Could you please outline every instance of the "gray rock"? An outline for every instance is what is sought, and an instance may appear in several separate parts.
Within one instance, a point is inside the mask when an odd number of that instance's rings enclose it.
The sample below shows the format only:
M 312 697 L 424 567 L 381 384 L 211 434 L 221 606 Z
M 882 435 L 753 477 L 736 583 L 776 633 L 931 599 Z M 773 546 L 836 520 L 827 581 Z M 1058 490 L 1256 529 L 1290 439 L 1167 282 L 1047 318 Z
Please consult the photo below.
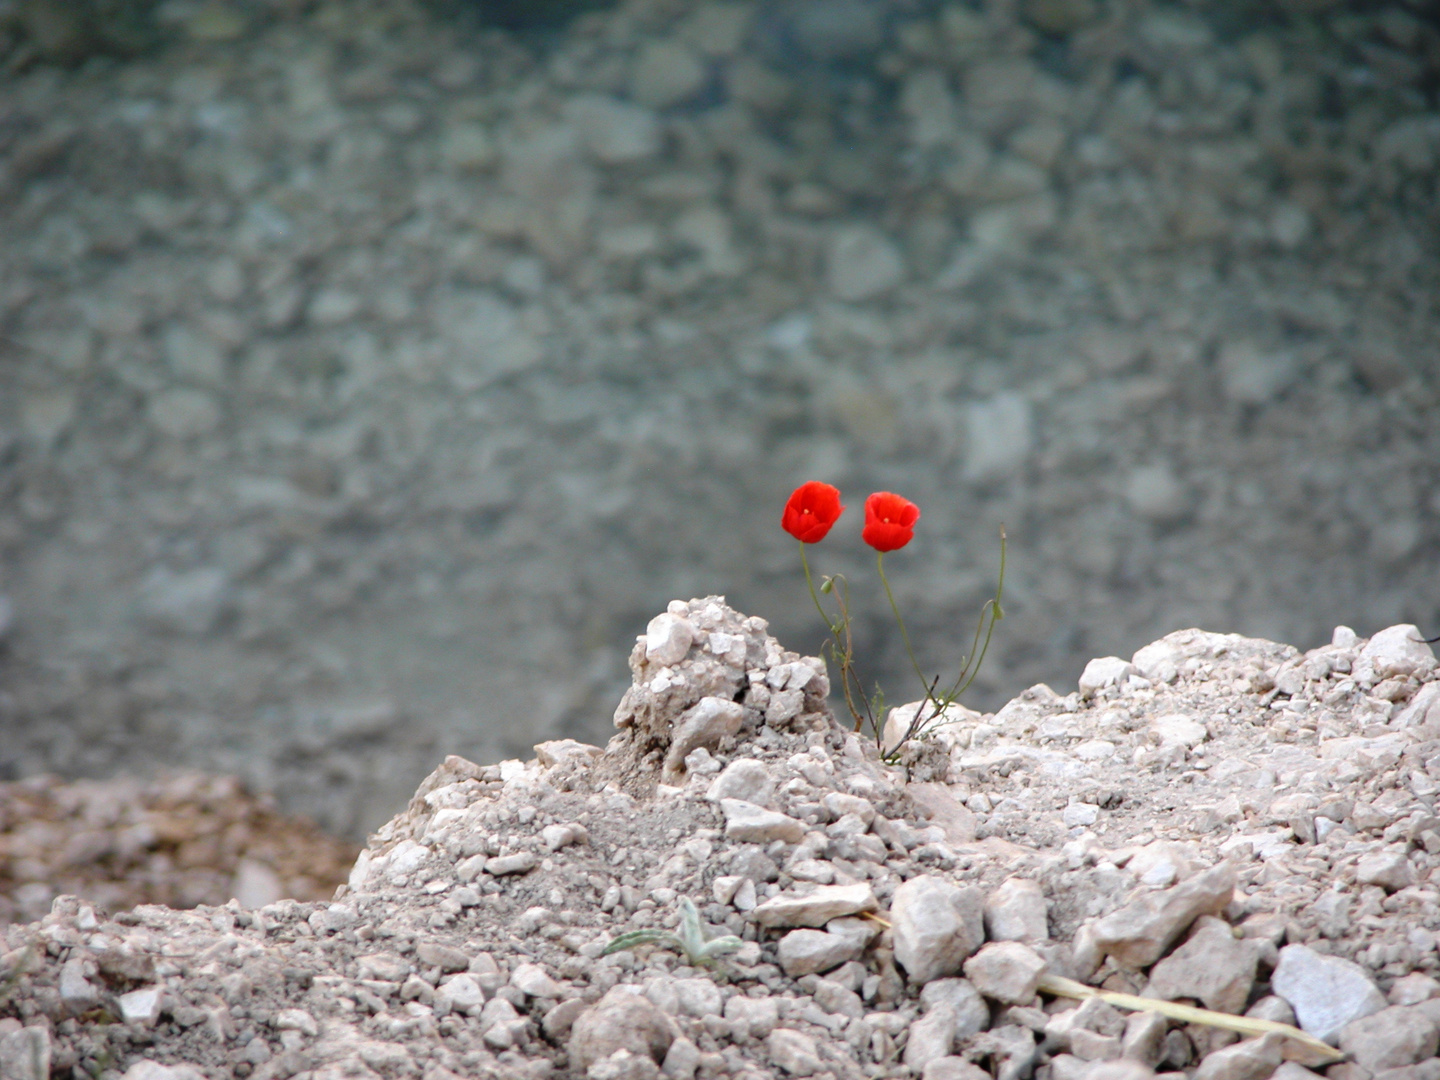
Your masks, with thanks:
M 630 90 L 632 98 L 642 106 L 659 109 L 675 105 L 692 96 L 705 82 L 707 71 L 700 59 L 688 46 L 673 40 L 652 41 L 643 47 L 631 75 Z
M 1287 945 L 1279 951 L 1279 961 L 1271 980 L 1273 991 L 1291 1005 L 1302 1030 L 1325 1041 L 1333 1042 L 1348 1024 L 1386 1008 L 1385 998 L 1359 965 L 1339 957 L 1323 955 L 1303 945 Z
M 1363 663 L 1368 661 L 1375 671 L 1383 676 L 1395 671 L 1408 672 L 1435 659 L 1435 654 L 1416 626 L 1409 624 L 1399 624 L 1380 631 L 1371 637 L 1360 653 L 1359 659 Z
M 796 929 L 782 938 L 777 949 L 780 965 L 787 975 L 796 978 L 802 975 L 827 972 L 859 956 L 864 950 L 865 942 L 849 936 L 811 929 Z
M 810 1076 L 820 1071 L 822 1064 L 815 1040 L 802 1032 L 787 1028 L 777 1028 L 766 1038 L 766 1049 L 771 1061 L 791 1076 Z
M 73 1014 L 83 1013 L 95 1007 L 100 999 L 100 990 L 86 978 L 85 970 L 86 962 L 78 957 L 66 961 L 61 965 L 58 983 L 58 988 L 61 1000 Z
M 1151 1068 L 1138 1061 L 1126 1060 L 1093 1061 L 1085 1067 L 1082 1080 L 1150 1080 L 1156 1075 Z
M 734 799 L 766 807 L 774 796 L 775 783 L 769 769 L 763 762 L 750 758 L 738 758 L 727 765 L 711 784 L 705 797 L 714 803 L 726 799 Z
M 896 961 L 904 968 L 911 983 L 919 984 L 959 972 L 964 962 L 983 942 L 983 898 L 977 889 L 957 887 L 943 878 L 928 875 L 910 879 L 897 888 L 890 908 Z
M 956 978 L 940 978 L 929 982 L 921 989 L 920 998 L 922 1007 L 926 1012 L 944 1005 L 954 1010 L 956 1022 L 956 1038 L 966 1038 L 988 1028 L 990 1021 L 989 1006 L 976 988 L 964 979 Z
M 205 1080 L 204 1073 L 192 1066 L 186 1064 L 167 1066 L 149 1059 L 141 1059 L 130 1066 L 123 1075 L 122 1080 Z M 0 1073 L 9 1080 L 11 1073 Z M 22 1080 L 24 1073 L 18 1075 L 15 1080 Z
M 231 586 L 228 576 L 219 568 L 207 567 L 178 572 L 162 566 L 151 570 L 140 586 L 139 604 L 141 612 L 153 625 L 171 632 L 199 636 L 209 632 L 232 603 Z
M 700 1051 L 696 1044 L 689 1038 L 682 1036 L 673 1041 L 661 1065 L 661 1073 L 670 1080 L 692 1080 L 699 1065 Z
M 1106 1061 L 1119 1059 L 1122 1055 L 1122 1039 L 1114 1035 L 1103 1035 L 1097 1032 L 1077 1027 L 1070 1032 L 1069 1046 L 1072 1054 L 1084 1061 Z
M 1194 1076 L 1194 1080 L 1264 1080 L 1271 1076 L 1282 1060 L 1282 1052 L 1286 1041 L 1283 1035 L 1271 1033 L 1259 1038 L 1247 1039 L 1215 1051 L 1205 1056 Z
M 1392 849 L 1371 853 L 1361 858 L 1355 867 L 1356 879 L 1361 885 L 1377 885 L 1392 893 L 1415 884 L 1416 880 L 1414 869 L 1404 849 Z
M 1163 1055 L 1163 1048 L 1169 1022 L 1164 1015 L 1154 1012 L 1136 1012 L 1127 1017 L 1121 1043 L 1121 1054 L 1125 1058 L 1153 1068 L 1158 1065 Z
M 522 851 L 504 856 L 498 856 L 487 859 L 484 864 L 484 871 L 493 876 L 501 876 L 527 873 L 539 864 L 538 858 L 533 852 Z
M 1110 656 L 1092 659 L 1088 662 L 1078 681 L 1079 690 L 1083 697 L 1092 697 L 1101 690 L 1123 682 L 1130 675 L 1136 673 L 1135 666 L 1119 657 Z
M 647 1055 L 637 1054 L 623 1047 L 605 1058 L 591 1064 L 585 1074 L 586 1080 L 657 1080 L 661 1072 L 655 1062 Z
M 580 1014 L 573 1022 L 567 1048 L 572 1065 L 582 1070 L 624 1048 L 637 1056 L 646 1055 L 656 1064 L 663 1060 L 677 1033 L 668 1017 L 645 998 L 624 987 L 614 987 L 594 1006 Z
M 1224 863 L 1166 890 L 1158 892 L 1144 890 L 1110 915 L 1089 924 L 1091 937 L 1096 948 L 1126 969 L 1136 970 L 1151 966 L 1200 915 L 1220 913 L 1229 902 L 1234 892 L 1235 870 L 1229 863 Z
M 764 1039 L 776 1028 L 779 1019 L 778 1004 L 773 998 L 753 998 L 737 994 L 733 996 L 725 1003 L 724 1018 L 754 1039 Z
M 745 716 L 745 707 L 737 701 L 707 695 L 683 714 L 676 724 L 664 762 L 664 775 L 668 780 L 684 776 L 686 755 L 699 748 L 714 750 L 723 739 L 738 732 Z
M 991 1080 L 991 1075 L 982 1068 L 958 1056 L 949 1056 L 932 1060 L 925 1066 L 921 1074 L 921 1080 Z
M 888 237 L 872 226 L 858 225 L 844 228 L 836 232 L 829 249 L 827 260 L 827 279 L 831 290 L 841 301 L 856 302 L 876 298 L 890 291 L 906 278 L 906 266 L 900 251 Z
M 786 815 L 742 800 L 725 798 L 721 800 L 721 809 L 726 819 L 725 832 L 726 839 L 742 842 L 765 844 L 778 840 L 792 844 L 800 842 L 806 831 L 803 823 Z
M 1225 344 L 1220 350 L 1218 361 L 1222 388 L 1227 398 L 1240 405 L 1265 405 L 1284 393 L 1299 376 L 1299 365 L 1294 354 L 1288 351 L 1265 348 L 1254 342 L 1238 341 Z
M 1440 982 L 1428 975 L 1418 972 L 1412 973 L 1396 980 L 1391 986 L 1388 996 L 1389 1002 L 1393 1005 L 1405 1006 L 1418 1004 L 1440 996 Z
M 582 94 L 568 102 L 563 109 L 565 118 L 579 133 L 581 141 L 595 158 L 607 166 L 638 161 L 654 156 L 661 148 L 661 127 L 654 112 L 641 106 L 598 94 Z
M 1039 980 L 1047 968 L 1046 960 L 1019 942 L 997 942 L 984 945 L 977 953 L 965 961 L 963 967 L 966 978 L 984 996 L 1012 1005 L 1024 1005 L 1034 1000 Z
M 8 1080 L 50 1080 L 51 1040 L 49 1031 L 44 1027 L 30 1026 L 0 1036 L 0 1076 Z
M 954 1047 L 958 1025 L 957 1010 L 951 1005 L 943 1003 L 927 1012 L 925 1016 L 911 1025 L 903 1058 L 904 1063 L 915 1071 L 923 1070 L 931 1063 L 950 1055 Z
M 768 928 L 787 927 L 820 927 L 837 918 L 877 910 L 878 902 L 872 889 L 867 883 L 839 886 L 840 885 L 820 886 L 806 894 L 782 893 L 756 907 L 751 916 L 757 923 Z
M 528 997 L 558 999 L 564 996 L 564 988 L 553 979 L 549 975 L 541 965 L 533 963 L 522 963 L 515 966 L 509 981 L 510 985 L 520 990 Z
M 1199 999 L 1207 1009 L 1236 1014 L 1243 1011 L 1255 978 L 1258 954 L 1253 941 L 1236 938 L 1230 925 L 1223 920 L 1209 916 L 1201 916 L 1187 941 L 1153 967 L 1146 995 L 1166 1000 L 1184 998 Z
M 1039 941 L 1048 939 L 1048 902 L 1039 883 L 1030 879 L 1011 877 L 985 899 L 984 920 L 987 937 L 993 941 Z
M 1392 1006 L 1351 1022 L 1340 1031 L 1339 1047 L 1358 1065 L 1373 1072 L 1415 1064 L 1434 1055 L 1440 1041 L 1435 1022 L 1421 1010 L 1413 1007 Z

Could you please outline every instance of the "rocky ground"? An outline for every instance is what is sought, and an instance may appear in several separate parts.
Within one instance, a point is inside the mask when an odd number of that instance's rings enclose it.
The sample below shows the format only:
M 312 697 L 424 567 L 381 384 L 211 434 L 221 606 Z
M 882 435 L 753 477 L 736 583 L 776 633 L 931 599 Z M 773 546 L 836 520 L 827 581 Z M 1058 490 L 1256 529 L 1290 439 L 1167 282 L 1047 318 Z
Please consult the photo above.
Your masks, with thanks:
M 1440 664 L 1408 625 L 1360 639 L 1344 626 L 1314 651 L 1239 636 L 1181 630 L 1123 658 L 1094 659 L 1067 696 L 1038 684 L 990 715 L 956 709 L 934 736 L 899 748 L 892 764 L 828 713 L 824 665 L 781 648 L 764 625 L 712 598 L 672 603 L 637 642 L 608 748 L 561 739 L 536 746 L 536 758 L 484 766 L 450 756 L 372 839 L 333 902 L 116 911 L 64 896 L 41 921 L 4 930 L 0 1071 L 18 1080 L 65 1076 L 136 1080 L 401 1078 L 922 1077 L 934 1080 L 1304 1079 L 1320 1068 L 1333 1080 L 1420 1080 L 1440 1076 L 1440 894 L 1434 885 L 1440 862 Z M 1056 996 L 1057 978 L 1292 1025 L 1252 1038 L 1109 1003 Z M 687 939 L 608 949 L 618 935 L 668 927 Z M 1298 1040 L 1294 1024 L 1339 1052 Z
M 324 833 L 312 823 L 278 813 L 273 798 L 251 796 L 234 778 L 182 773 L 157 782 L 132 778 L 67 782 L 50 775 L 0 785 L 0 925 L 40 919 L 58 894 L 73 894 L 115 912 L 147 903 L 179 908 L 222 904 L 234 896 L 253 908 L 284 898 L 327 899 L 343 881 L 357 849 Z
M 624 2 L 537 37 L 481 27 L 457 5 L 368 0 L 101 3 L 7 0 L 0 12 L 0 569 L 0 776 L 109 775 L 162 761 L 234 775 L 355 840 L 384 821 L 446 752 L 489 763 L 563 735 L 603 743 L 603 717 L 626 683 L 623 642 L 669 597 L 720 590 L 810 651 L 819 645 L 778 510 L 795 482 L 824 478 L 857 502 L 873 488 L 900 490 L 924 508 L 920 534 L 891 570 L 930 666 L 991 588 L 1000 522 L 1012 536 L 1009 618 L 973 699 L 990 709 L 1040 679 L 1061 686 L 1091 655 L 1132 650 L 1178 625 L 1220 626 L 1312 646 L 1343 620 L 1367 633 L 1403 621 L 1440 633 L 1436 269 L 1438 28 L 1419 1 L 1166 4 L 1124 0 Z M 879 593 L 857 588 L 863 654 L 895 683 L 906 669 Z M 864 573 L 868 551 L 837 532 L 824 569 Z M 83 10 L 150 12 L 151 37 Z M 112 53 L 79 62 L 94 34 L 116 38 Z

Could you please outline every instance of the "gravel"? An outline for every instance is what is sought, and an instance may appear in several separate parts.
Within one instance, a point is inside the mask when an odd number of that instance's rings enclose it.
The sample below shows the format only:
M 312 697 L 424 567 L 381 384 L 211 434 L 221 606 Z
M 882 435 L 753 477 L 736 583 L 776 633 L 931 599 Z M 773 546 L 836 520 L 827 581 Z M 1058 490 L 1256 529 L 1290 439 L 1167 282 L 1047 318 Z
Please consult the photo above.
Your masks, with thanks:
M 1186 1075 L 1207 1080 L 1262 1079 L 1325 1061 L 1281 1032 L 1244 1040 L 1146 1011 L 1053 996 L 1044 979 L 1055 975 L 1113 991 L 1190 1001 L 1303 1027 L 1353 1056 L 1344 1069 L 1440 1068 L 1438 855 L 1420 839 L 1434 823 L 1440 716 L 1409 723 L 1409 702 L 1440 676 L 1433 654 L 1393 654 L 1356 681 L 1369 642 L 1342 628 L 1310 654 L 1260 639 L 1182 631 L 1147 646 L 1128 679 L 1086 696 L 1036 686 L 994 713 L 975 714 L 901 749 L 894 762 L 836 723 L 821 697 L 781 724 L 768 722 L 767 678 L 812 662 L 780 646 L 761 624 L 710 596 L 669 606 L 695 628 L 689 651 L 670 665 L 662 698 L 642 634 L 630 658 L 634 677 L 607 748 L 542 743 L 534 758 L 483 766 L 451 755 L 421 784 L 405 810 L 376 831 L 331 901 L 107 909 L 92 899 L 61 895 L 41 919 L 0 931 L 0 1061 L 18 1077 L 34 1064 L 124 1080 L 322 1080 L 331 1076 L 524 1077 L 961 1077 L 965 1080 Z M 765 766 L 777 812 L 805 826 L 800 838 L 732 839 L 710 791 L 718 774 L 747 759 Z M 678 778 L 664 764 L 689 710 L 731 673 L 732 654 L 746 678 L 740 727 L 708 750 L 691 751 Z M 675 928 L 688 899 L 708 936 L 737 934 L 742 944 L 714 964 L 696 964 L 668 945 L 619 935 Z M 1416 882 L 1392 893 L 1356 873 L 1374 852 L 1404 848 Z M 1179 714 L 1205 717 L 1206 741 L 1165 751 L 1149 721 Z M 934 821 L 937 798 L 968 805 L 985 793 L 972 839 L 956 840 Z M 1081 795 L 1102 811 L 1094 824 L 1065 826 L 1063 810 Z M 1106 760 L 1074 753 L 1103 728 L 1120 751 Z M 1137 670 L 1156 653 L 1170 657 L 1174 679 L 1153 684 Z M 1323 840 L 1289 824 L 1324 814 L 1334 824 Z M 1410 690 L 1391 701 L 1372 692 L 1403 670 Z M 1288 699 L 1275 689 L 1291 669 L 1315 673 Z M 1027 940 L 986 940 L 986 926 L 1025 933 Z M 519 863 L 462 871 L 475 857 Z M 737 876 L 761 904 L 741 905 Z M 814 863 L 828 867 L 830 884 L 813 881 Z M 733 636 L 757 646 L 731 654 Z M 572 842 L 548 843 L 559 825 Z

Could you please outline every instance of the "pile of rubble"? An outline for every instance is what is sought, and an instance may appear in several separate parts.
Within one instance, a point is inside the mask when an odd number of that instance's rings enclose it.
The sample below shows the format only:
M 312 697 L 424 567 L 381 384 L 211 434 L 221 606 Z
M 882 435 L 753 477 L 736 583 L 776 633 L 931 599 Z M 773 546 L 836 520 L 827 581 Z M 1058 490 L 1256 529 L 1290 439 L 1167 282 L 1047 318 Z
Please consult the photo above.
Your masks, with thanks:
M 0 785 L 0 924 L 38 920 L 59 894 L 73 894 L 114 912 L 148 903 L 178 908 L 222 904 L 233 897 L 253 908 L 284 898 L 315 900 L 330 898 L 357 854 L 355 847 L 326 834 L 311 822 L 278 813 L 272 798 L 251 796 L 235 778 L 186 773 L 153 782 L 121 777 L 113 780 L 65 782 L 50 775 Z
M 723 588 L 794 641 L 813 633 L 791 542 L 775 525 L 785 494 L 802 479 L 901 492 L 924 508 L 913 573 L 893 567 L 921 648 L 948 646 L 957 618 L 989 595 L 999 524 L 1013 537 L 1009 621 L 974 689 L 989 709 L 1019 686 L 1071 677 L 1090 656 L 1133 649 L 1179 625 L 1224 626 L 1309 646 L 1343 620 L 1367 631 L 1406 620 L 1440 633 L 1436 391 L 1436 80 L 1440 38 L 1424 4 L 1402 0 L 1209 5 L 1148 0 L 626 0 L 538 38 L 474 26 L 457 5 L 368 0 L 173 0 L 150 6 L 173 46 L 68 70 L 36 62 L 8 76 L 0 114 L 0 562 L 9 642 L 0 679 L 0 777 L 110 775 L 161 760 L 241 777 L 339 834 L 358 838 L 384 821 L 447 751 L 488 763 L 562 736 L 603 743 L 604 714 L 627 684 L 623 641 L 669 597 Z M 48 41 L 80 33 L 84 6 L 65 0 L 0 4 L 0 49 L 17 21 Z M 855 590 L 877 675 L 909 670 L 879 592 Z M 864 573 L 870 551 L 836 535 L 825 572 Z
M 1405 625 L 1364 640 L 1339 627 L 1331 645 L 1310 652 L 1239 636 L 1182 630 L 1123 658 L 1093 660 L 1069 696 L 1037 685 L 992 715 L 955 708 L 934 737 L 881 751 L 830 717 L 824 664 L 782 649 L 764 626 L 713 597 L 671 604 L 634 646 L 631 684 L 607 749 L 562 739 L 537 746 L 535 759 L 482 766 L 451 756 L 420 786 L 408 808 L 376 833 L 333 902 L 210 907 L 182 913 L 151 905 L 109 916 L 92 904 L 61 897 L 42 921 L 5 930 L 0 1057 L 7 1079 L 44 1080 L 53 1072 L 134 1080 L 331 1080 L 385 1077 L 628 1080 L 788 1077 L 922 1077 L 930 1080 L 1136 1080 L 1158 1074 L 1207 1080 L 1302 1080 L 1327 1063 L 1333 1080 L 1421 1080 L 1439 1075 L 1440 817 L 1440 672 L 1431 650 Z M 1066 982 L 1268 1021 L 1273 1029 L 1254 1038 L 1111 996 L 1069 1000 Z M 621 934 L 680 927 L 672 944 L 610 947 Z M 707 960 L 705 938 L 737 937 Z

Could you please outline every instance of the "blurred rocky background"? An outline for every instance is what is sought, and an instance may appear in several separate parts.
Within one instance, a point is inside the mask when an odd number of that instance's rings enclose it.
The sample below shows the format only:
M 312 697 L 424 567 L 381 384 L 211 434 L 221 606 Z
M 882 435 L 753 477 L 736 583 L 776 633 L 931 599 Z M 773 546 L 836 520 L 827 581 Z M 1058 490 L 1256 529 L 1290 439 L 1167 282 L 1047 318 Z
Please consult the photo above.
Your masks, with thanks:
M 796 0 L 537 5 L 389 0 L 0 0 L 0 774 L 148 775 L 165 766 L 223 771 L 350 838 L 390 816 L 447 751 L 490 762 L 559 735 L 605 741 L 633 637 L 669 600 L 722 592 L 800 651 L 822 642 L 779 511 L 796 482 L 820 478 L 842 486 L 851 512 L 812 561 L 851 576 L 859 647 L 896 701 L 914 694 L 857 526 L 865 493 L 888 487 L 923 506 L 916 542 L 887 562 L 924 663 L 939 670 L 960 656 L 996 570 L 1001 522 L 1012 537 L 1006 618 L 970 704 L 992 707 L 1037 680 L 1068 689 L 1085 662 L 1193 625 L 1315 646 L 1341 621 L 1364 633 L 1402 621 L 1440 634 L 1440 110 L 1440 24 L 1430 3 L 1306 0 Z

